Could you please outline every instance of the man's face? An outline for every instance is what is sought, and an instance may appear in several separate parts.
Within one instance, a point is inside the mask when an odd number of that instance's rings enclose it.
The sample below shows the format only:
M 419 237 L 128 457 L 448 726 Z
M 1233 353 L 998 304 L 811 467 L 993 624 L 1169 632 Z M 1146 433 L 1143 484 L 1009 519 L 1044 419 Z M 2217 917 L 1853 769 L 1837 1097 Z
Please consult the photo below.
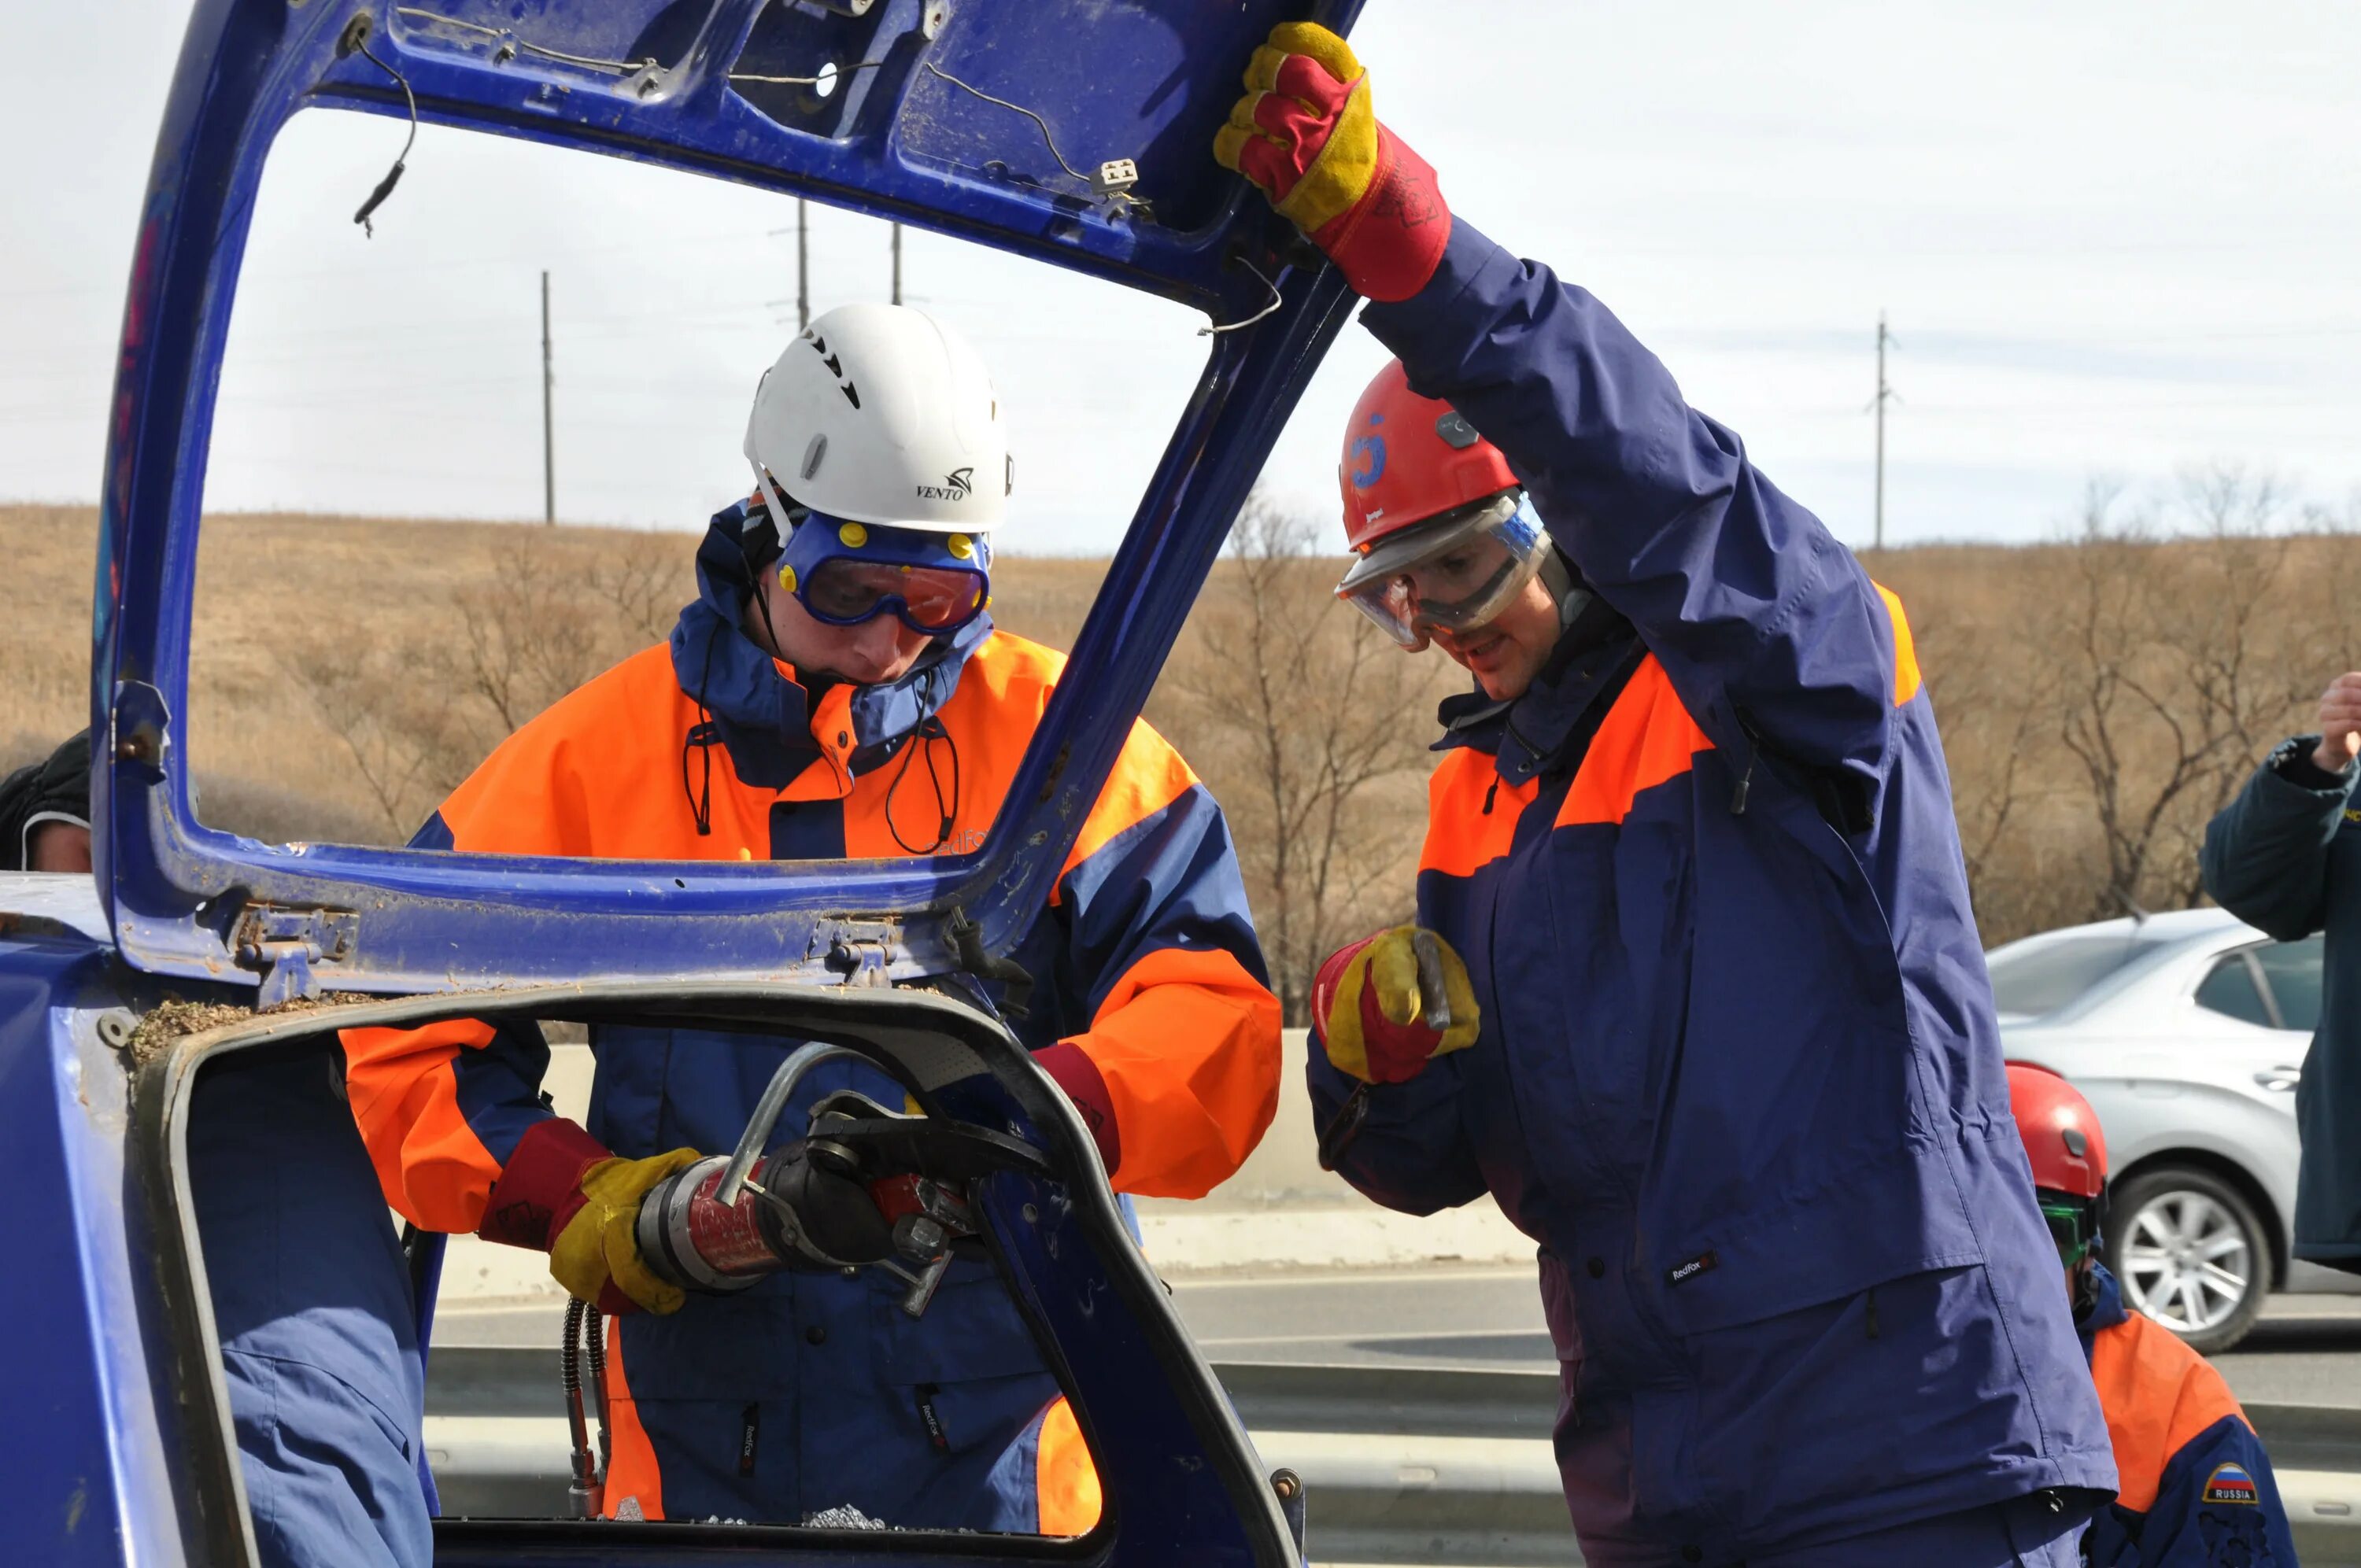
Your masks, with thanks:
M 1482 626 L 1457 632 L 1437 628 L 1430 633 L 1432 641 L 1475 676 L 1488 696 L 1499 701 L 1523 696 L 1543 665 L 1561 634 L 1557 607 L 1545 585 L 1537 577 L 1528 581 L 1520 594 L 1502 613 Z
M 40 872 L 64 872 L 87 874 L 93 871 L 90 828 L 71 822 L 49 821 L 35 825 L 29 836 L 27 870 Z
M 762 592 L 778 643 L 775 652 L 803 674 L 829 675 L 862 686 L 889 683 L 907 674 L 933 639 L 906 626 L 893 613 L 879 614 L 854 626 L 831 626 L 810 616 L 795 594 L 782 587 L 775 568 L 761 575 Z M 749 630 L 759 634 L 763 629 L 760 615 L 752 617 Z

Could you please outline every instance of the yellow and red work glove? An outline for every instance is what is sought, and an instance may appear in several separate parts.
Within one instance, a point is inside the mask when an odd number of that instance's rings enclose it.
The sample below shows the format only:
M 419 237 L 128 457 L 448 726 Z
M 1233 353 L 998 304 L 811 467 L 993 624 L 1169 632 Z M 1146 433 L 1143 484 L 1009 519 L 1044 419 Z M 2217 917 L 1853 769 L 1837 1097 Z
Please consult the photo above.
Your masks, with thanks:
M 685 1147 L 644 1159 L 620 1159 L 577 1123 L 554 1116 L 536 1123 L 520 1137 L 489 1195 L 477 1234 L 487 1240 L 549 1253 L 552 1276 L 574 1296 L 610 1314 L 642 1310 L 661 1315 L 677 1310 L 685 1299 L 682 1291 L 657 1277 L 641 1258 L 633 1232 L 641 1199 L 655 1185 L 701 1157 Z
M 582 1177 L 578 1190 L 584 1201 L 556 1233 L 550 1253 L 552 1276 L 576 1298 L 611 1311 L 622 1305 L 613 1299 L 617 1292 L 639 1309 L 660 1316 L 678 1310 L 686 1299 L 683 1291 L 650 1271 L 640 1252 L 634 1233 L 642 1200 L 653 1186 L 703 1157 L 696 1149 L 681 1148 L 642 1159 L 609 1158 L 591 1167 Z
M 1451 219 L 1432 168 L 1375 119 L 1367 74 L 1343 38 L 1314 23 L 1290 22 L 1274 27 L 1267 44 L 1255 50 L 1244 77 L 1247 89 L 1215 137 L 1214 155 L 1221 164 L 1245 176 L 1334 260 L 1356 291 L 1375 302 L 1400 301 L 1416 293 L 1434 275 L 1451 230 Z
M 1449 944 L 1434 933 L 1406 924 L 1365 938 L 1333 954 L 1317 971 L 1311 1005 L 1327 1058 L 1338 1069 L 1366 1083 L 1399 1083 L 1419 1075 L 1434 1058 L 1475 1044 L 1481 1019 L 1466 965 Z

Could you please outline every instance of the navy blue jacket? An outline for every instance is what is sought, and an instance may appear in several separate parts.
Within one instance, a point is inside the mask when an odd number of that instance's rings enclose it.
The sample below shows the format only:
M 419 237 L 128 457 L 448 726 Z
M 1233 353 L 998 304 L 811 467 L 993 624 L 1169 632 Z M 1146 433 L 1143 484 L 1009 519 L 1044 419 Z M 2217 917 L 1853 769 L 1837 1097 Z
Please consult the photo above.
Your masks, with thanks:
M 2227 910 L 2285 942 L 2324 932 L 2320 1021 L 2305 1057 L 2295 1097 L 2301 1146 L 2292 1249 L 2297 1257 L 2351 1272 L 2361 1272 L 2361 825 L 2351 800 L 2356 769 L 2323 773 L 2310 759 L 2321 737 L 2305 734 L 2280 745 L 2207 827 L 2200 862 L 2206 891 Z
M 1490 1194 L 1540 1247 L 1541 1284 L 1565 1383 L 1556 1448 L 1576 1526 L 1590 1552 L 1697 1548 L 1706 1561 L 1859 1533 L 2058 1487 L 2078 1509 L 2114 1486 L 2108 1443 L 2015 1126 L 1936 728 L 1900 612 L 1815 517 L 1772 488 L 1729 431 L 1687 408 L 1668 372 L 1595 300 L 1458 222 L 1435 279 L 1410 301 L 1369 307 L 1363 320 L 1403 360 L 1413 390 L 1449 400 L 1504 452 L 1557 543 L 1609 609 L 1578 621 L 1535 687 L 1510 707 L 1451 705 L 1418 886 L 1418 916 L 1467 958 L 1484 1018 L 1480 1040 L 1406 1084 L 1378 1090 L 1345 1174 L 1381 1203 L 1421 1213 Z M 1352 1086 L 1314 1050 L 1309 1083 L 1323 1126 Z

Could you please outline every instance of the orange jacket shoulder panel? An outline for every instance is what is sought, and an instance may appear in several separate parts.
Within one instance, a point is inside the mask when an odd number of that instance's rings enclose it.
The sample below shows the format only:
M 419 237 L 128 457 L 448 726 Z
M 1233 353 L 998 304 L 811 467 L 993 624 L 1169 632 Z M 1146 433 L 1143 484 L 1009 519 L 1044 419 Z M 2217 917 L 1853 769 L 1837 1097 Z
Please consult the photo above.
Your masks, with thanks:
M 456 850 L 616 859 L 740 859 L 741 848 L 756 859 L 769 858 L 768 792 L 741 789 L 725 746 L 716 743 L 684 758 L 686 738 L 697 720 L 696 703 L 678 687 L 668 645 L 657 644 L 633 655 L 555 703 L 503 741 L 445 802 L 440 811 Z M 686 792 L 710 762 L 711 833 L 697 835 Z
M 2122 1322 L 2100 1331 L 2093 1338 L 2090 1365 L 2106 1419 L 2120 1477 L 2118 1505 L 2143 1513 L 2155 1503 L 2164 1468 L 2187 1442 L 2228 1415 L 2246 1420 L 2241 1408 L 2217 1370 L 2168 1330 L 2134 1312 Z
M 1521 813 L 1540 793 L 1538 778 L 1511 785 L 1499 779 L 1493 757 L 1466 746 L 1445 752 L 1430 776 L 1428 828 L 1418 869 L 1462 878 L 1509 853 Z
M 1894 702 L 1898 707 L 1906 704 L 1920 689 L 1922 678 L 1915 650 L 1915 640 L 1902 602 L 1898 597 L 1882 585 L 1872 584 L 1883 602 L 1891 621 L 1894 643 L 1895 665 Z
M 1000 781 L 1004 792 L 1068 661 L 1062 653 L 996 629 L 972 657 L 944 718 L 950 724 L 953 711 L 967 707 L 971 683 L 979 681 L 989 698 L 998 742 L 1014 749 Z M 1060 877 L 1104 847 L 1109 839 L 1177 800 L 1197 779 L 1177 751 L 1143 719 L 1137 719 L 1060 873 Z M 1022 729 L 1010 721 L 1022 716 Z
M 1618 696 L 1587 750 L 1554 823 L 1558 826 L 1623 822 L 1639 793 L 1691 770 L 1695 754 L 1713 749 L 1713 743 L 1683 706 L 1661 663 L 1651 654 L 1642 661 Z

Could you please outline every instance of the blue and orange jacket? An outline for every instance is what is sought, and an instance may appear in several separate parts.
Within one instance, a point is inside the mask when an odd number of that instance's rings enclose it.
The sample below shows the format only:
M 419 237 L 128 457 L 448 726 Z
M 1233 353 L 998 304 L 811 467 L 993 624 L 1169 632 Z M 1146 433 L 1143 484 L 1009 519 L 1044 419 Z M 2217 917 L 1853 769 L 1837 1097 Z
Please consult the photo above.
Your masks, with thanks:
M 1773 488 L 1728 430 L 1687 408 L 1668 372 L 1595 300 L 1457 222 L 1437 275 L 1419 295 L 1364 313 L 1421 393 L 1447 400 L 1505 454 L 1555 542 L 1596 594 L 1530 692 L 1510 706 L 1454 698 L 1433 780 L 1416 911 L 1466 956 L 1483 1015 L 1480 1039 L 1404 1084 L 1378 1088 L 1344 1169 L 1360 1190 L 1390 1207 L 1422 1213 L 1490 1194 L 1539 1245 L 1543 1294 L 1567 1389 L 1556 1445 L 1574 1520 L 1587 1547 L 1723 1559 L 1904 1524 L 2054 1487 L 2082 1509 L 2114 1485 L 2104 1425 L 2081 1359 L 2015 1123 L 1935 726 L 1903 613 L 1815 517 Z M 1353 1086 L 1314 1048 L 1307 1071 L 1319 1124 L 1328 1125 Z
M 499 747 L 418 834 L 416 844 L 468 851 L 676 860 L 828 859 L 971 850 L 991 824 L 1062 668 L 1061 656 L 994 628 L 986 617 L 938 641 L 900 682 L 811 693 L 738 629 L 751 586 L 740 534 L 760 519 L 743 504 L 717 516 L 697 555 L 701 593 L 671 636 L 560 700 Z M 695 1298 L 676 1315 L 620 1320 L 620 1426 L 609 1509 L 632 1497 L 644 1516 L 791 1519 L 849 1502 L 893 1524 L 1028 1530 L 1071 1528 L 1095 1514 L 1095 1486 L 1073 1430 L 1031 1339 L 988 1265 L 958 1264 L 919 1322 L 893 1309 L 889 1282 L 783 1275 L 732 1298 Z M 1275 1110 L 1279 1025 L 1223 815 L 1176 752 L 1143 722 L 1135 726 L 1039 919 L 1011 956 L 1037 980 L 1026 1016 L 1013 1025 L 1092 1122 L 1115 1184 L 1127 1193 L 1198 1197 L 1237 1168 Z M 555 1121 L 538 1093 L 549 1055 L 538 1034 L 461 1021 L 421 1030 L 346 1031 L 350 1101 L 391 1206 L 421 1227 L 546 1247 L 553 1201 L 590 1157 L 731 1148 L 791 1039 L 712 1030 L 594 1027 L 597 1069 L 587 1132 Z M 804 1101 L 851 1083 L 898 1103 L 900 1090 L 869 1069 L 840 1064 L 811 1074 Z M 800 1133 L 800 1103 L 781 1119 L 780 1142 Z
M 2076 1322 L 2108 1424 L 2119 1476 L 2116 1500 L 2095 1516 L 2082 1538 L 2083 1561 L 2092 1568 L 2292 1568 L 2298 1560 L 2268 1456 L 2226 1383 L 2210 1364 L 2166 1329 L 2124 1307 L 2118 1280 L 2095 1263 L 2086 1295 L 2077 1303 Z

